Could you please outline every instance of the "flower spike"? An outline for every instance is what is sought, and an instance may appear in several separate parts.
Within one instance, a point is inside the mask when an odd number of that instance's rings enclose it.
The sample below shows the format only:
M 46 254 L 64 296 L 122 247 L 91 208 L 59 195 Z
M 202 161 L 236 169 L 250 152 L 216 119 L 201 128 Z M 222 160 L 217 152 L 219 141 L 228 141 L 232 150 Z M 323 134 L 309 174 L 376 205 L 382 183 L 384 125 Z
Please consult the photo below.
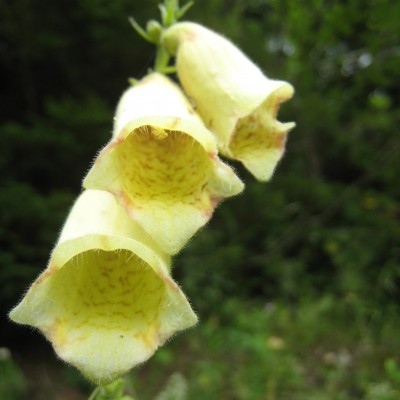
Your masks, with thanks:
M 126 216 L 125 211 L 115 201 L 112 195 L 103 191 L 89 190 L 82 193 L 73 207 L 50 259 L 48 267 L 35 281 L 21 302 L 10 313 L 11 320 L 38 328 L 52 344 L 59 357 L 78 368 L 87 377 L 98 384 L 110 382 L 125 373 L 134 366 L 148 359 L 158 347 L 176 332 L 194 325 L 198 320 L 184 295 L 169 274 L 169 257 L 152 248 L 154 244 L 145 232 Z
M 270 79 L 235 46 L 222 36 L 198 24 L 190 22 L 178 22 L 163 33 L 162 42 L 169 52 L 176 55 L 176 64 L 178 77 L 185 91 L 197 103 L 197 111 L 206 125 L 216 136 L 220 151 L 228 157 L 239 160 L 258 180 L 265 181 L 269 180 L 284 151 L 287 132 L 294 127 L 295 123 L 280 123 L 275 119 L 280 104 L 292 97 L 294 90 L 290 83 Z
M 113 194 L 131 217 L 136 220 L 160 247 L 168 254 L 175 254 L 181 249 L 196 231 L 208 222 L 217 204 L 224 198 L 235 195 L 242 191 L 243 184 L 231 169 L 218 158 L 215 138 L 204 126 L 177 85 L 161 74 L 153 73 L 125 92 L 118 105 L 114 122 L 113 139 L 100 153 L 93 166 L 83 182 L 85 188 L 105 190 Z

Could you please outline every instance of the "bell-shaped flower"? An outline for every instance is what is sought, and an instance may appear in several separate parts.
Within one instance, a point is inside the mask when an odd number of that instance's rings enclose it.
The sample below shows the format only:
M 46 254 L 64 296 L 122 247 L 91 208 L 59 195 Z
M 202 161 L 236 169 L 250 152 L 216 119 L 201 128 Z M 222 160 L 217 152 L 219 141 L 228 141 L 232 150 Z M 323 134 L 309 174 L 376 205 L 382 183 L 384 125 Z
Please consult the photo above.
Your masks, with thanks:
M 183 293 L 170 276 L 169 267 L 169 257 L 159 251 L 147 234 L 132 220 L 126 214 L 123 208 L 118 205 L 112 195 L 104 191 L 88 190 L 81 194 L 70 213 L 46 270 L 38 277 L 22 300 L 10 313 L 11 320 L 38 328 L 52 344 L 59 357 L 77 368 L 92 381 L 102 384 L 113 380 L 134 366 L 148 359 L 156 349 L 176 332 L 194 325 L 198 321 Z
M 276 120 L 277 111 L 281 103 L 291 98 L 294 92 L 293 87 L 287 82 L 270 79 L 232 43 L 220 35 L 198 24 L 190 22 L 180 22 L 167 29 L 163 36 L 163 43 L 169 52 L 176 55 L 177 74 L 185 92 L 196 103 L 196 110 L 206 125 L 216 136 L 221 153 L 229 157 L 240 161 L 258 180 L 265 181 L 271 177 L 277 164 L 284 152 L 287 132 L 294 127 L 295 123 L 281 123 Z
M 218 152 L 215 138 L 210 131 L 206 129 L 179 87 L 168 78 L 158 73 L 153 73 L 125 92 L 120 100 L 116 113 L 112 140 L 100 153 L 85 179 L 83 184 L 85 188 L 106 190 L 113 194 L 124 208 L 160 246 L 167 254 L 175 254 L 182 248 L 195 232 L 209 220 L 218 202 L 227 197 L 235 195 L 243 190 L 243 184 L 231 169 L 218 158 Z

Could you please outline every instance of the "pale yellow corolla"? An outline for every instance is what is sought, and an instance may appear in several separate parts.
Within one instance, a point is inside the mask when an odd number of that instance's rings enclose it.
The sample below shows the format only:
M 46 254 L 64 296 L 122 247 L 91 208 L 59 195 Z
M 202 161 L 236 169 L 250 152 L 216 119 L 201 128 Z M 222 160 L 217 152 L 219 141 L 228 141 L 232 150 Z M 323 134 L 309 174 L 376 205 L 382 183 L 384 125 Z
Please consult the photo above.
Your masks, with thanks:
M 235 195 L 242 191 L 244 186 L 231 168 L 219 159 L 216 141 L 212 133 L 206 129 L 180 88 L 167 77 L 157 73 L 152 73 L 124 93 L 117 108 L 114 121 L 113 138 L 100 153 L 85 179 L 83 184 L 85 188 L 106 190 L 113 194 L 127 212 L 159 245 L 167 254 L 175 254 L 183 247 L 196 231 L 208 222 L 217 204 L 226 197 Z
M 294 92 L 293 86 L 286 82 L 267 78 L 257 66 L 232 43 L 220 35 L 198 24 L 190 22 L 180 22 L 167 29 L 163 36 L 163 44 L 176 58 L 177 74 L 185 92 L 196 104 L 196 110 L 206 125 L 216 136 L 221 153 L 231 158 L 238 160 L 260 181 L 268 181 L 284 152 L 287 133 L 296 124 L 278 122 L 276 118 L 280 104 L 291 98 Z
M 104 191 L 88 190 L 81 194 L 71 211 L 50 259 L 47 269 L 38 277 L 22 300 L 10 313 L 11 320 L 38 328 L 49 340 L 60 358 L 76 367 L 87 377 L 98 384 L 110 382 L 126 372 L 134 366 L 148 359 L 158 347 L 176 332 L 194 325 L 197 318 L 183 293 L 171 277 L 169 269 L 170 257 L 164 254 L 135 222 L 129 218 L 110 193 Z

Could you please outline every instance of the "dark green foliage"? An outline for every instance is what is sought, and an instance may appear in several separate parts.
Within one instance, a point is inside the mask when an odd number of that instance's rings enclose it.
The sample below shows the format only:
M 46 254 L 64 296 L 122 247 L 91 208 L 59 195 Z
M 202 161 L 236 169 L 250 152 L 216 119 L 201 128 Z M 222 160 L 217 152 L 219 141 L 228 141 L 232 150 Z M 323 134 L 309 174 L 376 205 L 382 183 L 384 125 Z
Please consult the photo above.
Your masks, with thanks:
M 184 364 L 189 371 L 189 398 L 196 399 L 215 392 L 218 399 L 395 399 L 399 390 L 399 361 L 398 324 L 400 293 L 400 229 L 399 225 L 400 121 L 399 81 L 400 61 L 400 3 L 391 1 L 257 0 L 199 0 L 186 17 L 204 23 L 233 39 L 270 77 L 287 80 L 297 88 L 294 99 L 281 107 L 280 120 L 298 123 L 288 139 L 287 153 L 270 184 L 255 183 L 239 165 L 235 165 L 247 184 L 245 193 L 220 205 L 212 221 L 192 241 L 176 260 L 174 274 L 202 317 L 204 329 L 186 334 L 187 359 L 175 358 L 178 346 L 160 353 L 154 365 L 166 370 L 160 374 L 154 369 L 157 379 Z M 85 174 L 97 151 L 109 140 L 114 107 L 129 77 L 141 78 L 151 66 L 155 50 L 136 35 L 126 19 L 132 14 L 142 26 L 157 13 L 157 1 L 114 0 L 50 1 L 6 0 L 0 4 L 0 72 L 4 82 L 1 90 L 0 157 L 0 250 L 1 312 L 5 314 L 47 262 L 48 255 Z M 275 317 L 241 307 L 250 300 L 256 304 L 279 304 Z M 284 339 L 285 349 L 265 351 L 263 331 Z M 253 367 L 232 370 L 232 366 L 245 361 L 271 373 L 265 380 Z M 24 328 L 2 328 L 0 339 L 17 348 L 10 333 Z M 349 352 L 354 363 L 350 366 L 340 364 Z
M 12 358 L 11 354 L 7 348 L 0 347 L 0 398 L 4 399 L 17 400 L 24 399 L 27 393 L 25 381 L 23 376 L 20 370 Z
M 357 300 L 351 297 L 339 303 L 332 295 L 326 295 L 317 300 L 304 300 L 291 307 L 278 303 L 251 303 L 228 298 L 208 317 L 203 316 L 201 326 L 179 336 L 156 354 L 154 358 L 136 373 L 140 377 L 133 382 L 140 399 L 151 400 L 168 375 L 166 370 L 173 359 L 173 367 L 184 375 L 188 383 L 188 399 L 194 400 L 206 398 L 212 400 L 226 399 L 267 400 L 283 399 L 288 400 L 360 400 L 396 400 L 400 393 L 398 378 L 400 370 L 398 363 L 391 357 L 391 351 L 400 345 L 397 333 L 400 323 L 388 323 L 381 317 L 373 323 L 362 314 Z M 382 322 L 388 328 L 385 334 L 378 337 L 373 334 Z M 389 340 L 392 348 L 387 346 Z

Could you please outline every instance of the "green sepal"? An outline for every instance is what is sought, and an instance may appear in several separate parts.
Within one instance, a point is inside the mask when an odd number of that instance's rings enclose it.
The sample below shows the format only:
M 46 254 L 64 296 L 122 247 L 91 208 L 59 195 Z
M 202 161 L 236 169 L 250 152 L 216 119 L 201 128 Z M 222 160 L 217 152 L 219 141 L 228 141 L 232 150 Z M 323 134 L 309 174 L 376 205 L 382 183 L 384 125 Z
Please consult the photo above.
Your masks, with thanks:
M 184 5 L 184 6 L 177 10 L 176 14 L 176 18 L 177 20 L 181 19 L 194 4 L 194 1 L 189 1 L 189 2 Z
M 97 387 L 88 400 L 134 400 L 132 397 L 123 395 L 125 385 L 125 381 L 121 378 L 107 385 L 103 386 Z
M 147 41 L 151 43 L 156 44 L 151 36 L 139 25 L 133 17 L 129 17 L 128 20 L 137 33 L 143 38 Z

